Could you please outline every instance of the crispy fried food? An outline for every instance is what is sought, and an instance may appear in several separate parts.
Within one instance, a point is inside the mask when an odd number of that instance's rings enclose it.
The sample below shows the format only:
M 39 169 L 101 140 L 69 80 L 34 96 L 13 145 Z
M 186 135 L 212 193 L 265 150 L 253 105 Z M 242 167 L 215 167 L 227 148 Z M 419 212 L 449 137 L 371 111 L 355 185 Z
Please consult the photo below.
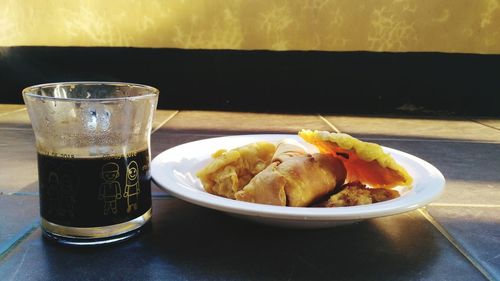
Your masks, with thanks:
M 303 146 L 294 140 L 283 140 L 276 146 L 268 142 L 258 142 L 227 151 L 222 149 L 212 155 L 213 161 L 197 173 L 206 191 L 213 194 L 242 201 L 273 205 L 299 207 L 313 206 L 332 207 L 370 204 L 400 197 L 398 191 L 390 189 L 398 185 L 411 186 L 412 179 L 408 172 L 377 144 L 362 141 L 346 134 L 317 131 L 303 130 L 298 133 L 304 140 L 316 146 L 321 153 L 309 154 Z M 328 197 L 326 201 L 316 203 Z M 347 178 L 348 184 L 343 184 Z
M 274 144 L 267 142 L 256 142 L 240 147 L 228 151 L 224 150 L 220 150 L 212 155 L 213 160 L 206 166 L 196 174 L 200 179 L 206 191 L 210 193 L 228 198 L 235 199 L 234 194 L 248 184 L 253 177 L 267 167 L 270 163 L 276 149 Z
M 311 156 L 290 158 L 289 160 L 281 163 L 278 167 L 279 172 L 286 178 L 285 192 L 287 196 L 287 206 L 301 207 L 308 206 L 314 201 L 331 192 L 339 185 L 345 182 L 346 171 L 341 161 L 329 155 L 316 153 Z
M 277 171 L 278 162 L 274 162 L 254 177 L 242 190 L 235 193 L 235 200 L 244 201 L 248 202 L 282 206 L 286 206 L 287 201 L 285 192 L 286 178 Z
M 277 160 L 264 170 L 258 174 L 240 191 L 235 194 L 236 200 L 258 203 L 285 206 L 302 207 L 307 206 L 316 200 L 333 191 L 336 186 L 344 182 L 346 174 L 345 168 L 339 160 L 327 154 L 320 154 L 308 155 L 302 148 L 289 143 L 281 143 L 278 147 L 277 151 L 273 159 Z
M 406 186 L 410 186 L 413 180 L 406 170 L 393 159 L 389 154 L 385 153 L 379 145 L 359 140 L 347 134 L 322 131 L 301 130 L 299 134 L 304 140 L 314 145 L 319 149 L 321 153 L 326 153 L 338 158 L 344 163 L 347 171 L 347 182 L 359 181 L 367 184 L 375 188 L 392 188 L 399 185 Z
M 341 187 L 341 191 L 333 195 L 326 201 L 319 204 L 317 206 L 326 207 L 337 207 L 350 206 L 363 205 L 375 203 L 384 201 L 396 198 L 400 196 L 398 191 L 389 189 L 375 188 L 368 188 L 363 184 L 359 182 L 353 182 L 344 185 Z

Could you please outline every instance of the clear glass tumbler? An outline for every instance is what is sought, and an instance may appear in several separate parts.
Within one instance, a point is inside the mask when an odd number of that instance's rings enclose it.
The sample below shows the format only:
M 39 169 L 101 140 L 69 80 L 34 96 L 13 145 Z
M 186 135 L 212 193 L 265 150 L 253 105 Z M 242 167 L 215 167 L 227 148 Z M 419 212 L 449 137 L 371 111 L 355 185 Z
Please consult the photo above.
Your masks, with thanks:
M 66 82 L 32 86 L 23 90 L 23 96 L 30 118 L 35 135 L 38 158 L 38 166 L 41 224 L 45 236 L 64 244 L 79 245 L 97 245 L 121 241 L 136 235 L 151 218 L 150 136 L 153 117 L 157 104 L 159 91 L 151 86 L 127 83 L 103 82 Z

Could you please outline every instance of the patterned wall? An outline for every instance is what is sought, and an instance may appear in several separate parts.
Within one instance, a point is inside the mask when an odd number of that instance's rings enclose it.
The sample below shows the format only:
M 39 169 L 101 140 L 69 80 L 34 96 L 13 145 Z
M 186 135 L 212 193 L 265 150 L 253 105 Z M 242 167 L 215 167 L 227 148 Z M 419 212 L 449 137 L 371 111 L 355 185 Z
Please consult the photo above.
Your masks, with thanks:
M 460 52 L 471 53 L 500 53 L 500 0 L 195 0 L 0 0 L 0 46 L 37 45 L 64 46 L 117 46 L 222 49 L 323 50 L 418 51 Z

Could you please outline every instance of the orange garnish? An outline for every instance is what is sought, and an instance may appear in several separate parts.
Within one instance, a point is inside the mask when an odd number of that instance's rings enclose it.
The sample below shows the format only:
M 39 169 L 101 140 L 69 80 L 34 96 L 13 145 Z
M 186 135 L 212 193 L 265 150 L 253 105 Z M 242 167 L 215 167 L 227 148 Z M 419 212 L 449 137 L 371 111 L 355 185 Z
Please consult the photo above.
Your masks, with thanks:
M 321 153 L 329 153 L 342 160 L 347 171 L 347 182 L 358 181 L 376 188 L 392 188 L 396 186 L 410 186 L 413 180 L 406 170 L 393 159 L 389 154 L 385 153 L 380 145 L 368 142 L 364 142 L 347 134 L 339 133 L 332 133 L 325 131 L 300 130 L 299 134 L 304 140 L 316 146 Z

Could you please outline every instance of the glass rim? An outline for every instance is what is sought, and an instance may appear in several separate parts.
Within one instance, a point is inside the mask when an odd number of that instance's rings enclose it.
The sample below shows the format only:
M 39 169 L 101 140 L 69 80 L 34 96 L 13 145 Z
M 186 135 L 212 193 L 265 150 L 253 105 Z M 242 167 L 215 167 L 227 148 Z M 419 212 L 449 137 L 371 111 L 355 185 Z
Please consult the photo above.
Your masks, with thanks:
M 70 82 L 57 82 L 38 84 L 27 87 L 22 90 L 22 95 L 34 98 L 51 100 L 62 101 L 94 102 L 127 100 L 145 99 L 159 96 L 159 90 L 155 87 L 143 84 L 126 82 L 93 81 L 72 81 Z M 54 88 L 58 86 L 70 86 L 72 85 L 103 85 L 123 87 L 143 88 L 151 91 L 151 93 L 141 95 L 125 97 L 94 98 L 74 98 L 62 97 L 44 96 L 39 94 L 35 92 L 43 88 Z

